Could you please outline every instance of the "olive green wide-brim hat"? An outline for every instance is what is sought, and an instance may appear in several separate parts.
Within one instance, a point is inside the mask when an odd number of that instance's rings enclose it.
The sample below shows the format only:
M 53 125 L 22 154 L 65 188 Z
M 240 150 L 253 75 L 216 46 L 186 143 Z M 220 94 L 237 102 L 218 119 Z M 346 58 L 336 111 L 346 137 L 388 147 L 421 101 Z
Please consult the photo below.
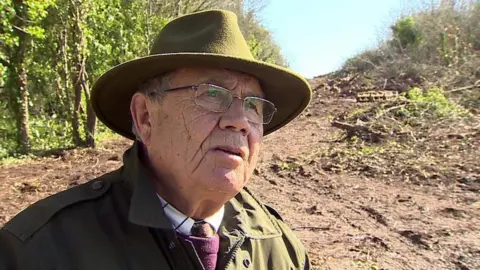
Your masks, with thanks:
M 282 67 L 255 60 L 251 53 L 238 25 L 236 15 L 232 12 L 221 10 L 210 10 L 182 16 L 170 22 L 161 30 L 154 43 L 150 55 L 120 64 L 106 72 L 98 79 L 93 87 L 91 95 L 91 104 L 97 116 L 105 125 L 121 135 L 131 139 L 136 138 L 132 132 L 132 120 L 130 112 L 130 104 L 133 94 L 138 90 L 140 85 L 149 79 L 182 67 L 210 67 L 227 69 L 249 74 L 257 78 L 267 99 L 275 104 L 277 111 L 270 123 L 264 125 L 264 136 L 289 123 L 304 110 L 311 100 L 311 90 L 309 85 L 303 77 Z

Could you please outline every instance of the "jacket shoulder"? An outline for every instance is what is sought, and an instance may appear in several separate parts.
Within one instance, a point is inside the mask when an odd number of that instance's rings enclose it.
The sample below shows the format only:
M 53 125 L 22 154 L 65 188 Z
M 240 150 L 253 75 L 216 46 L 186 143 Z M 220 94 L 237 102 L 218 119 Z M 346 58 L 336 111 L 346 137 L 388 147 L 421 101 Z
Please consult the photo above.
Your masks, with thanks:
M 270 214 L 276 218 L 277 219 L 283 222 L 284 221 L 282 217 L 281 216 L 278 211 L 271 206 L 267 204 L 264 204 L 264 206 Z
M 263 202 L 258 198 L 254 194 L 249 188 L 246 187 L 245 186 L 241 192 L 245 192 L 255 200 L 261 207 L 265 213 L 272 217 L 276 220 L 284 222 L 283 218 L 281 216 L 278 211 L 268 204 L 267 204 Z
M 66 208 L 83 202 L 92 200 L 103 196 L 109 189 L 113 181 L 119 177 L 118 171 L 113 171 L 76 187 L 63 191 L 41 200 L 33 204 L 25 209 L 4 225 L 3 230 L 7 231 L 21 241 L 24 241 L 33 235 L 37 231 L 43 227 L 56 214 Z

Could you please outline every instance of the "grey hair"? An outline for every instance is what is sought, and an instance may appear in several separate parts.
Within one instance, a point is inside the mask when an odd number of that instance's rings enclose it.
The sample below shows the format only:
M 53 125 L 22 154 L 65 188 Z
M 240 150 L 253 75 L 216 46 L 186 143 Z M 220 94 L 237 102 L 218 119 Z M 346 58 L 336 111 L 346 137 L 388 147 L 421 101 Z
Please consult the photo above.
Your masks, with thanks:
M 162 101 L 167 89 L 171 88 L 170 87 L 170 81 L 173 72 L 168 72 L 150 79 L 140 85 L 136 92 L 145 94 L 149 99 L 153 99 L 160 102 Z M 142 141 L 136 129 L 134 122 L 132 120 L 132 126 L 131 130 L 134 135 L 136 140 L 141 142 Z

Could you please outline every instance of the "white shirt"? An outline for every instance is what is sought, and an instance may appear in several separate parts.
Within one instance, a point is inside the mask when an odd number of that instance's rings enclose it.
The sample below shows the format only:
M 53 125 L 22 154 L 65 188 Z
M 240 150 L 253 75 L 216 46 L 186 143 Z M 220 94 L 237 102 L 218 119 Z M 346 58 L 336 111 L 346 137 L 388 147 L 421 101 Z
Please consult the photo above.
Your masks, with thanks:
M 185 215 L 179 211 L 174 207 L 166 201 L 159 195 L 157 194 L 158 198 L 159 198 L 162 205 L 164 211 L 167 217 L 170 221 L 172 223 L 172 227 L 178 232 L 184 235 L 189 236 L 191 235 L 191 229 L 195 221 L 192 218 Z M 224 213 L 224 206 L 222 206 L 220 210 L 215 213 L 211 216 L 204 219 L 204 221 L 210 224 L 213 228 L 215 233 L 217 233 L 223 219 Z

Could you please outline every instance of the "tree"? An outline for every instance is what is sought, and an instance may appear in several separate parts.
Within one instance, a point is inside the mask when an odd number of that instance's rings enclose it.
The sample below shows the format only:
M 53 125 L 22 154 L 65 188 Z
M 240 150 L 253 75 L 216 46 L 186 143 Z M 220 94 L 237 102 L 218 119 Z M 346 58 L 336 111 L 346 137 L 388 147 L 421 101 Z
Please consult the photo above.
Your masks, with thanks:
M 3 19 L 0 25 L 0 63 L 6 67 L 7 71 L 7 76 L 6 85 L 9 98 L 9 104 L 15 118 L 18 133 L 17 142 L 20 146 L 20 150 L 25 153 L 30 150 L 29 125 L 29 103 L 28 80 L 28 57 L 32 50 L 33 45 L 36 40 L 43 38 L 44 29 L 38 26 L 42 20 L 46 15 L 46 10 L 53 2 L 49 0 L 20 0 L 16 1 L 2 0 L 1 3 L 0 14 Z
M 396 22 L 391 28 L 394 37 L 397 42 L 392 46 L 399 46 L 401 50 L 405 49 L 409 46 L 413 46 L 418 45 L 421 40 L 421 35 L 415 25 L 415 21 L 413 17 L 409 16 L 401 19 Z
M 264 0 L 65 0 L 0 0 L 0 93 L 0 128 L 6 141 L 0 143 L 0 158 L 19 149 L 26 153 L 32 148 L 36 150 L 62 147 L 79 146 L 94 147 L 97 128 L 96 118 L 89 103 L 90 88 L 98 77 L 113 66 L 140 56 L 147 55 L 155 37 L 164 25 L 174 18 L 189 13 L 214 8 L 228 9 L 236 13 L 241 29 L 257 59 L 283 65 L 285 61 L 269 32 L 261 24 L 256 15 L 264 4 Z M 14 139 L 19 147 L 11 147 Z M 14 121 L 4 115 L 13 115 Z M 100 131 L 106 129 L 100 123 Z M 16 131 L 17 135 L 13 134 L 11 130 Z M 7 107 L 4 100 L 8 100 Z
M 288 66 L 287 62 L 283 55 L 282 55 L 279 47 L 274 40 L 271 34 L 261 23 L 257 16 L 260 11 L 266 6 L 266 2 L 261 0 L 234 0 L 224 7 L 236 13 L 238 18 L 238 22 L 244 36 L 255 58 L 259 60 L 283 66 Z

